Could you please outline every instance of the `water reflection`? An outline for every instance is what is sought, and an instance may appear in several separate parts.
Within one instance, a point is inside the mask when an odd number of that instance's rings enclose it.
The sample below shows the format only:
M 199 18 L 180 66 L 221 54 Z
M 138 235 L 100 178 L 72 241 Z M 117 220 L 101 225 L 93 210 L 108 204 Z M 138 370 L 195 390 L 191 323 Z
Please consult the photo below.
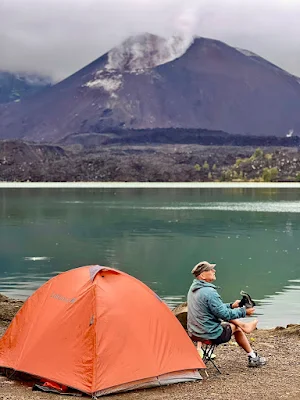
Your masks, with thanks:
M 281 326 L 285 326 L 291 323 L 300 323 L 300 279 L 298 280 L 290 280 L 288 285 L 283 288 L 282 291 L 276 293 L 261 300 L 259 305 L 256 309 L 259 315 L 260 323 L 259 327 L 264 328 L 270 328 L 278 325 Z

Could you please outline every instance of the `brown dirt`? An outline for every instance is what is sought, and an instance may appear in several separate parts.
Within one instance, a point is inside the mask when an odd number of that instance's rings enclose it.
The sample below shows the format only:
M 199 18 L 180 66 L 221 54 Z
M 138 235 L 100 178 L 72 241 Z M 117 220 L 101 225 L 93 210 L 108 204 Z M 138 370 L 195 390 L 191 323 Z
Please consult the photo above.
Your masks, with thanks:
M 208 377 L 202 372 L 204 378 L 202 382 L 172 385 L 165 387 L 137 391 L 110 396 L 109 399 L 123 400 L 143 398 L 143 400 L 214 399 L 230 400 L 234 399 L 245 400 L 254 399 L 275 400 L 279 399 L 300 400 L 300 363 L 299 359 L 300 349 L 300 325 L 290 325 L 286 328 L 277 328 L 269 330 L 256 330 L 253 334 L 249 335 L 249 339 L 257 351 L 268 359 L 267 366 L 251 369 L 247 367 L 247 357 L 233 340 L 226 345 L 219 346 L 216 351 L 216 361 L 223 374 L 218 374 L 211 364 L 207 367 Z M 0 375 L 0 400 L 7 400 L 70 399 L 70 396 L 60 396 L 38 392 L 32 392 L 32 387 L 30 383 L 12 381 Z M 12 300 L 0 295 L 0 336 L 4 333 L 9 317 L 13 315 L 22 303 Z
M 11 321 L 18 310 L 19 310 L 23 303 L 22 301 L 18 300 L 11 299 L 5 296 L 0 294 L 0 336 L 2 335 L 4 327 L 8 325 L 10 321 Z

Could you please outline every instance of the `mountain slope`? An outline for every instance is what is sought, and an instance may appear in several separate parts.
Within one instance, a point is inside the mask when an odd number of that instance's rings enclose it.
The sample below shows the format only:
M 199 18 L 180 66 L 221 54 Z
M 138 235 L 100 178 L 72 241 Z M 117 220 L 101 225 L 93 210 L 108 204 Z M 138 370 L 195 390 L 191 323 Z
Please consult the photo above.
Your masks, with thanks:
M 36 75 L 30 74 L 26 74 L 12 73 L 5 71 L 0 71 L 0 103 L 6 103 L 14 101 L 18 101 L 22 98 L 36 93 L 51 85 L 51 81 L 49 78 L 43 77 Z
M 177 37 L 171 43 L 152 35 L 146 35 L 135 38 L 131 38 L 119 47 L 106 54 L 65 80 L 43 92 L 21 102 L 0 108 L 0 138 L 21 138 L 38 141 L 55 142 L 70 134 L 108 132 L 113 129 L 174 128 L 199 128 L 224 131 L 232 134 L 267 135 L 285 136 L 290 129 L 296 134 L 300 132 L 300 89 L 299 78 L 291 75 L 258 56 L 244 50 L 236 49 L 218 41 L 202 38 L 197 39 L 184 51 L 185 44 Z

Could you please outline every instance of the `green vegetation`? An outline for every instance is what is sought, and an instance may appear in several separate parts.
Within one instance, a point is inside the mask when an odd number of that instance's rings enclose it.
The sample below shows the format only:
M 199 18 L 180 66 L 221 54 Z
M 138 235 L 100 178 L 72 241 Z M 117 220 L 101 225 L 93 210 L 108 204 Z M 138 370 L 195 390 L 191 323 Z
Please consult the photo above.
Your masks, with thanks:
M 264 151 L 259 148 L 257 148 L 252 155 L 248 158 L 237 158 L 235 164 L 235 165 L 237 168 L 241 167 L 242 164 L 247 164 L 259 159 L 263 158 L 264 156 Z M 271 157 L 272 159 L 272 156 Z
M 262 180 L 265 182 L 271 182 L 276 180 L 278 176 L 278 168 L 276 167 L 272 167 L 274 168 L 264 168 L 262 174 Z
M 202 167 L 204 170 L 210 170 L 208 169 L 210 168 L 208 163 L 209 162 L 205 161 Z
M 269 153 L 266 153 L 264 156 L 265 159 L 269 161 L 272 160 L 273 155 Z
M 235 162 L 232 166 L 222 170 L 220 180 L 223 181 L 242 181 L 269 182 L 276 181 L 279 176 L 279 170 L 275 163 L 279 161 L 274 158 L 274 154 L 268 153 L 265 154 L 261 148 L 257 148 L 254 152 L 250 157 L 241 158 L 237 158 Z M 291 180 L 295 180 L 300 182 L 300 172 L 297 172 L 295 176 L 294 173 L 289 175 L 286 179 Z M 271 165 L 271 160 L 273 165 Z
M 262 150 L 259 148 L 257 148 L 251 157 L 254 157 L 252 158 L 256 159 L 260 157 L 263 157 L 264 153 L 263 150 Z
M 201 166 L 199 164 L 195 164 L 194 167 L 195 171 L 200 172 L 201 170 Z
M 232 179 L 233 171 L 230 169 L 227 169 L 223 170 L 221 174 L 220 181 L 225 181 L 225 182 L 233 180 Z
M 250 160 L 248 159 L 243 159 L 239 158 L 237 159 L 236 160 L 235 165 L 236 167 L 240 167 L 241 164 L 245 162 L 245 160 Z

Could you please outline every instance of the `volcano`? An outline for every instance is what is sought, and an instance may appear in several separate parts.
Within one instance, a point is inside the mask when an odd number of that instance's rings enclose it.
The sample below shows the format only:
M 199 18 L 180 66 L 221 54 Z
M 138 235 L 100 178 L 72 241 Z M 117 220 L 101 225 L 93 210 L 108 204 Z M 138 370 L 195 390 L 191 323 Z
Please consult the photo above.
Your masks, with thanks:
M 193 42 L 189 43 L 178 37 L 168 40 L 152 35 L 146 34 L 131 38 L 63 81 L 17 103 L 0 106 L 0 138 L 16 138 L 41 142 L 58 142 L 71 135 L 86 134 L 103 134 L 117 129 L 121 131 L 162 128 L 203 129 L 226 132 L 230 134 L 261 136 L 285 136 L 292 131 L 296 136 L 300 131 L 300 79 L 290 74 L 252 52 L 231 47 L 220 41 L 204 38 L 195 38 Z

